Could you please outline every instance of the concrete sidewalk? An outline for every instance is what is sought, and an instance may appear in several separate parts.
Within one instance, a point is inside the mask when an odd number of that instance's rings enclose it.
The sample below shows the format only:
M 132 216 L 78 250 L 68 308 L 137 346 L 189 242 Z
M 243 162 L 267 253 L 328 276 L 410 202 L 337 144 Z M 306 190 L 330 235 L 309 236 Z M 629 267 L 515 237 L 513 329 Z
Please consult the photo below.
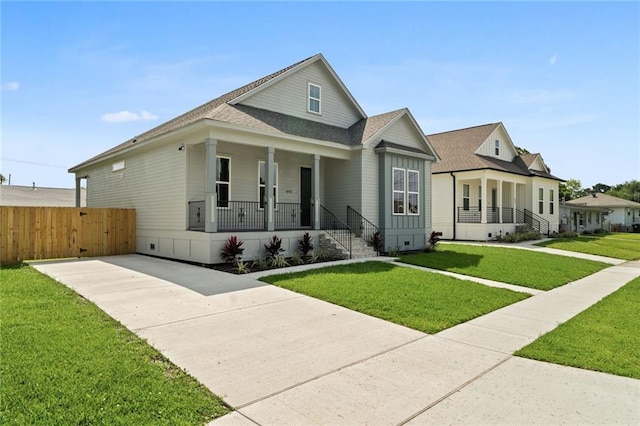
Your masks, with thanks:
M 528 299 L 431 336 L 244 277 L 233 276 L 208 269 L 137 255 L 69 261 L 37 263 L 33 266 L 69 286 L 141 336 L 238 410 L 212 423 L 217 425 L 234 424 L 377 424 L 470 423 L 599 423 L 640 424 L 640 381 L 632 379 L 511 357 L 517 350 L 640 275 L 640 262 L 630 262 L 609 268 L 581 280 Z

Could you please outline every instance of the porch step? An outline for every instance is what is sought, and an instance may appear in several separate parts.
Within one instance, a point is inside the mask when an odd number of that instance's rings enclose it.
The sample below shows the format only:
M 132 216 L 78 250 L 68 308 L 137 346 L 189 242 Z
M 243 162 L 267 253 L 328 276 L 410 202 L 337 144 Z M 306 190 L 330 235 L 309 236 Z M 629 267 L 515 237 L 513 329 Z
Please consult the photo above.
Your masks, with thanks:
M 338 258 L 347 259 L 349 258 L 349 254 L 348 250 L 339 244 L 328 234 L 319 234 L 319 244 L 321 249 L 329 254 Z M 352 249 L 351 258 L 356 259 L 361 258 L 374 257 L 377 255 L 374 249 L 366 244 L 362 239 L 352 235 Z

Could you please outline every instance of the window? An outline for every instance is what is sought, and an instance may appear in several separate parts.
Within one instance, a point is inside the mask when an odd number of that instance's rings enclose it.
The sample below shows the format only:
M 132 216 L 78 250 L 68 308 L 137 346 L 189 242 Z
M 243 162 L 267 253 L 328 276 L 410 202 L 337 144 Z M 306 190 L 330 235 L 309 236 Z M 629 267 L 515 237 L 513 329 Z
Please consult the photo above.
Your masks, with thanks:
M 419 172 L 412 170 L 407 170 L 407 175 L 408 185 L 407 192 L 408 214 L 411 215 L 419 215 Z
M 588 215 L 588 220 L 587 218 L 588 224 L 590 224 L 592 223 L 592 212 L 589 212 Z
M 544 196 L 544 192 L 543 188 L 539 188 L 539 214 L 543 214 L 544 212 L 544 199 L 543 201 Z
M 599 224 L 600 222 L 600 214 L 598 211 L 595 215 L 595 220 L 596 224 Z
M 405 191 L 406 187 L 405 182 L 405 170 L 401 169 L 393 168 L 393 214 L 405 214 L 405 195 L 406 195 Z
M 478 206 L 480 213 L 482 210 L 482 186 L 479 186 L 478 189 Z
M 321 114 L 321 87 L 312 83 L 308 83 L 308 111 L 314 113 Z
M 264 208 L 265 187 L 266 183 L 266 165 L 264 161 L 259 161 L 258 183 L 259 185 L 259 196 L 260 208 Z M 274 176 L 274 184 L 273 188 L 274 202 L 274 210 L 278 201 L 277 197 L 278 191 L 277 192 L 278 184 L 278 164 L 274 162 L 274 170 L 273 168 Z
M 217 207 L 229 207 L 230 195 L 230 158 L 217 156 L 217 174 L 216 181 L 217 203 Z
M 468 184 L 463 184 L 463 210 L 468 211 L 470 207 L 469 196 L 470 192 L 470 188 Z
M 550 199 L 549 206 L 549 214 L 552 215 L 554 214 L 554 191 L 552 188 L 549 192 L 549 201 Z
M 121 170 L 125 168 L 125 161 L 123 160 L 112 164 L 112 170 L 113 172 Z
M 498 156 L 499 156 L 500 150 L 500 142 L 499 140 L 495 140 L 495 155 Z

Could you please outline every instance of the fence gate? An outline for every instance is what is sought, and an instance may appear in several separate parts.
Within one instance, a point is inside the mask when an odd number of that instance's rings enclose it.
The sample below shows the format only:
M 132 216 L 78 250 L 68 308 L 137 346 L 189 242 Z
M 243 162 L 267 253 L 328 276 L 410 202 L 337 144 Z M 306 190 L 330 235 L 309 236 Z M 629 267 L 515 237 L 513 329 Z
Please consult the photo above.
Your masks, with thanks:
M 27 260 L 126 254 L 135 253 L 136 243 L 135 225 L 135 209 L 44 207 L 21 207 L 1 206 L 0 211 L 0 263 L 10 263 Z

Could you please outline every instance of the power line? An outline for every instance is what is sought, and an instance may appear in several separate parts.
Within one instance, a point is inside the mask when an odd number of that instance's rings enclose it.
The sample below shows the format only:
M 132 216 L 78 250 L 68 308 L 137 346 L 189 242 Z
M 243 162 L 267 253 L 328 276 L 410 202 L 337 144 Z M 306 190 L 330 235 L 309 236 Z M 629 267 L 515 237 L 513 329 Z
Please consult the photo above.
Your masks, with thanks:
M 0 160 L 5 161 L 18 163 L 25 164 L 34 165 L 47 167 L 68 169 L 68 166 L 56 164 L 44 163 L 21 160 L 18 160 L 6 158 L 3 158 Z

